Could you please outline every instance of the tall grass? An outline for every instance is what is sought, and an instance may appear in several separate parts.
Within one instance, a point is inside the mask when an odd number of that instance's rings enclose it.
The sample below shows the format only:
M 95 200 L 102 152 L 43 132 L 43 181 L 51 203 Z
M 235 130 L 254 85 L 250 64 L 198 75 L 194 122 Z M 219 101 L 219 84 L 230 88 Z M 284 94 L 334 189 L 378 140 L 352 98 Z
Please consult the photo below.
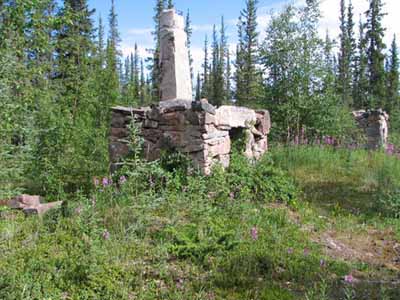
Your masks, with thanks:
M 325 146 L 300 145 L 302 146 L 282 146 L 274 147 L 271 154 L 276 166 L 289 172 L 305 192 L 318 190 L 324 192 L 328 198 L 339 198 L 350 207 L 357 207 L 366 212 L 375 212 L 387 214 L 393 216 L 398 216 L 399 212 L 398 198 L 400 185 L 400 160 L 397 156 L 389 155 L 383 151 L 372 152 L 359 149 L 355 150 Z M 324 201 L 320 197 L 317 201 Z

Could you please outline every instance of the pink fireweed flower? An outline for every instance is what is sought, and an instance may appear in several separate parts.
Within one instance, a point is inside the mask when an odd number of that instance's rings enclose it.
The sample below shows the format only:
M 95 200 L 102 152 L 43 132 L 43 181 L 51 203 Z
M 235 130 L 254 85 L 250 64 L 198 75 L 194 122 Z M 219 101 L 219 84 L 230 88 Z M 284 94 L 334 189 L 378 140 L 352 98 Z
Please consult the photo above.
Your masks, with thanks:
M 326 263 L 324 259 L 321 259 L 320 262 L 320 267 L 322 268 L 326 266 Z
M 256 227 L 254 227 L 252 228 L 250 233 L 252 238 L 254 241 L 258 240 L 258 231 Z
M 356 280 L 351 274 L 348 275 L 344 276 L 344 281 L 347 283 L 351 284 L 357 281 Z
M 110 178 L 105 177 L 102 179 L 102 183 L 103 187 L 106 187 L 110 185 L 111 184 L 111 180 L 108 179 Z
M 105 240 L 109 240 L 110 238 L 110 234 L 108 230 L 104 230 L 104 232 L 102 234 L 102 238 Z
M 294 140 L 294 144 L 297 145 L 299 145 L 299 136 L 296 135 Z
M 125 176 L 121 176 L 119 179 L 119 184 L 122 185 L 127 182 L 127 178 Z
M 391 156 L 392 155 L 395 153 L 395 146 L 392 144 L 388 144 L 386 148 L 386 154 Z

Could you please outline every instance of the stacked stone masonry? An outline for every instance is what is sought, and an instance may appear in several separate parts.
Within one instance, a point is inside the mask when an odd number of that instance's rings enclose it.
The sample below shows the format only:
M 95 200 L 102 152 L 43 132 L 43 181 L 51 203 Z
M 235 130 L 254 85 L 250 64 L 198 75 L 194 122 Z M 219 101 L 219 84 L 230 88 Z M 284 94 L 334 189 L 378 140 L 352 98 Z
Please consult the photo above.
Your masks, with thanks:
M 127 142 L 129 135 L 129 123 L 136 122 L 140 128 L 141 134 L 144 139 L 144 154 L 146 159 L 151 161 L 159 158 L 163 150 L 178 151 L 187 155 L 192 159 L 193 165 L 205 174 L 210 174 L 212 168 L 217 162 L 224 167 L 229 166 L 232 147 L 233 131 L 241 130 L 245 139 L 245 148 L 243 152 L 248 158 L 258 159 L 268 150 L 268 143 L 267 136 L 271 127 L 269 111 L 263 110 L 257 111 L 242 107 L 224 106 L 216 108 L 204 100 L 194 102 L 187 100 L 174 100 L 162 101 L 156 106 L 138 109 L 121 107 L 112 108 L 112 116 L 109 151 L 111 163 L 111 171 L 114 172 L 118 167 L 122 159 L 129 154 L 129 148 Z
M 357 123 L 360 128 L 364 130 L 367 139 L 366 148 L 370 150 L 374 150 L 382 148 L 386 148 L 388 140 L 389 128 L 389 115 L 381 109 L 376 110 L 361 110 L 353 112 L 353 116 Z

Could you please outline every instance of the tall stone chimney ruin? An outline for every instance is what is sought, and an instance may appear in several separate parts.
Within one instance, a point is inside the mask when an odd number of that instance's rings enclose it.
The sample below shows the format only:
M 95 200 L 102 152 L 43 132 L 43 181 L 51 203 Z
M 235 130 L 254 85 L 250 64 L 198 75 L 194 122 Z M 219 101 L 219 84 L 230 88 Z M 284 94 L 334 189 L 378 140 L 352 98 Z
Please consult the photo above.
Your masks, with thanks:
M 160 22 L 160 68 L 161 72 L 160 85 L 160 94 L 161 101 L 179 99 L 192 100 L 192 84 L 190 72 L 190 66 L 187 42 L 187 35 L 184 29 L 184 17 L 176 13 L 174 9 L 164 10 L 161 15 Z
M 229 106 L 214 107 L 205 99 L 198 101 L 192 101 L 192 87 L 186 34 L 184 30 L 184 19 L 172 9 L 162 12 L 160 22 L 160 102 L 156 105 L 141 108 L 123 107 L 112 107 L 112 117 L 109 142 L 109 150 L 111 165 L 111 172 L 117 170 L 130 151 L 127 141 L 129 137 L 129 124 L 136 123 L 144 140 L 144 155 L 147 160 L 157 160 L 165 150 L 183 153 L 191 159 L 194 167 L 198 168 L 203 174 L 210 174 L 214 165 L 219 164 L 225 167 L 229 166 L 233 146 L 240 144 L 242 153 L 250 159 L 258 159 L 268 150 L 268 136 L 271 125 L 269 112 L 265 110 L 253 110 L 245 107 Z

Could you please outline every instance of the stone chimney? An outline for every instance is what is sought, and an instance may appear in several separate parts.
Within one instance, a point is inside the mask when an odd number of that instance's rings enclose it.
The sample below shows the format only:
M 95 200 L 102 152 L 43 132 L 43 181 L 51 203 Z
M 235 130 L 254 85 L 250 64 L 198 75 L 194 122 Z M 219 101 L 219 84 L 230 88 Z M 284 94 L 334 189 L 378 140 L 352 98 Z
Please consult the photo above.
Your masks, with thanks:
M 160 66 L 161 72 L 160 85 L 161 101 L 179 99 L 192 101 L 192 87 L 189 58 L 187 44 L 187 35 L 184 29 L 184 17 L 176 13 L 175 9 L 169 9 L 162 12 L 160 20 Z

